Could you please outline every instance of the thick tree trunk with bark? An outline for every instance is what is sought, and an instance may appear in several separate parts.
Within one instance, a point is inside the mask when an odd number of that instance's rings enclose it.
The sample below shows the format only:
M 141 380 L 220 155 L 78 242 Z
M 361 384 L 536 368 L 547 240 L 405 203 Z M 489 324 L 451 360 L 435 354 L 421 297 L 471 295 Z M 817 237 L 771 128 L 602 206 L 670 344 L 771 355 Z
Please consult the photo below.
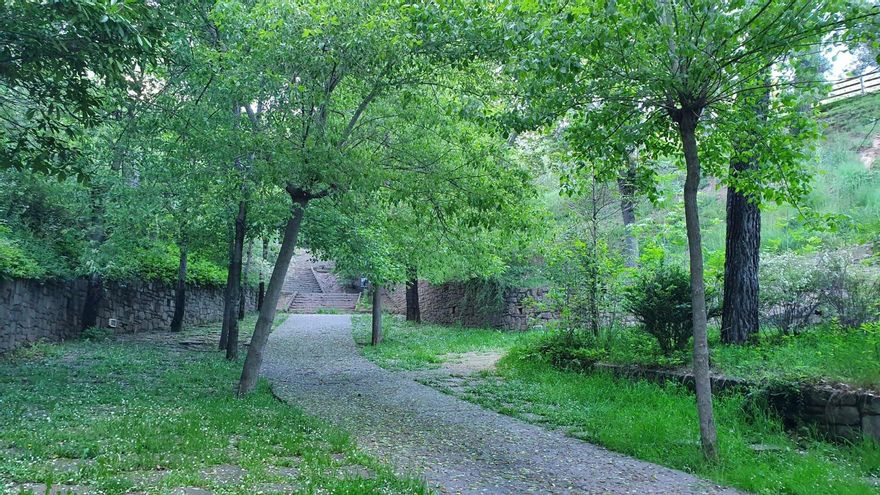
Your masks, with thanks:
M 701 236 L 697 199 L 701 173 L 695 133 L 700 111 L 684 108 L 677 119 L 684 152 L 686 165 L 686 179 L 684 189 L 684 203 L 689 255 L 692 301 L 693 336 L 694 340 L 693 363 L 697 406 L 701 438 L 701 444 L 704 455 L 709 459 L 717 459 L 717 435 L 714 421 L 711 385 L 709 370 L 709 354 L 707 334 L 707 320 Z
M 624 243 L 624 258 L 625 266 L 630 267 L 636 267 L 638 264 L 639 254 L 638 241 L 633 231 L 635 223 L 635 202 L 636 158 L 634 153 L 627 157 L 628 163 L 628 168 L 618 179 L 618 187 L 620 195 L 621 211 L 622 219 L 625 232 Z
M 418 323 L 422 322 L 421 321 L 419 296 L 418 279 L 418 273 L 416 267 L 407 267 L 407 273 L 408 279 L 406 283 L 406 320 Z
M 97 315 L 104 295 L 103 278 L 101 274 L 97 273 L 92 273 L 87 280 L 86 296 L 81 319 L 81 329 L 86 329 L 97 326 Z
M 242 280 L 239 292 L 239 301 L 238 320 L 244 320 L 246 313 L 246 295 L 247 297 L 246 289 L 247 281 L 252 261 L 253 241 L 252 238 L 248 244 L 245 264 L 243 269 Z
M 743 344 L 756 342 L 759 330 L 759 282 L 758 278 L 761 220 L 759 205 L 730 186 L 727 193 L 727 224 L 721 335 L 722 342 L 729 344 Z M 731 163 L 731 173 L 735 174 L 754 165 L 746 163 Z
M 760 254 L 761 215 L 759 206 L 753 198 L 742 193 L 730 185 L 727 192 L 725 268 L 722 313 L 721 338 L 723 343 L 740 345 L 756 342 L 759 331 L 759 281 L 758 277 Z M 729 174 L 735 179 L 744 172 L 755 169 L 759 166 L 757 159 L 742 159 L 731 161 Z M 765 119 L 768 111 L 770 95 L 768 90 L 761 98 L 751 106 L 756 115 L 761 119 Z M 748 150 L 753 149 L 754 143 L 738 143 Z M 765 75 L 765 83 L 769 89 L 771 83 L 769 75 Z
M 226 351 L 226 357 L 229 361 L 237 359 L 238 351 L 238 340 L 239 326 L 237 317 L 239 302 L 239 294 L 241 289 L 242 262 L 246 229 L 246 219 L 247 205 L 245 201 L 240 201 L 239 206 L 238 213 L 235 220 L 235 232 L 233 248 L 233 258 L 230 264 L 232 290 L 228 292 L 230 296 L 226 302 L 226 306 L 229 316 L 230 323 Z
M 373 285 L 372 304 L 372 322 L 371 345 L 374 346 L 378 345 L 382 339 L 382 317 L 381 294 L 381 286 L 377 285 Z
M 259 281 L 257 301 L 257 311 L 260 311 L 262 309 L 265 293 L 265 286 L 264 275 L 262 267 L 259 274 Z M 264 261 L 268 261 L 268 240 L 265 236 L 262 239 L 262 258 Z
M 285 277 L 295 249 L 298 235 L 308 198 L 294 198 L 294 210 L 285 227 L 281 247 L 270 278 L 265 297 L 248 350 L 238 388 L 238 395 L 242 396 L 251 392 L 256 384 L 263 358 L 263 354 L 272 326 Z
M 177 332 L 182 330 L 185 311 L 186 291 L 187 253 L 187 245 L 184 241 L 180 246 L 179 264 L 175 292 L 175 308 L 170 327 L 170 331 Z

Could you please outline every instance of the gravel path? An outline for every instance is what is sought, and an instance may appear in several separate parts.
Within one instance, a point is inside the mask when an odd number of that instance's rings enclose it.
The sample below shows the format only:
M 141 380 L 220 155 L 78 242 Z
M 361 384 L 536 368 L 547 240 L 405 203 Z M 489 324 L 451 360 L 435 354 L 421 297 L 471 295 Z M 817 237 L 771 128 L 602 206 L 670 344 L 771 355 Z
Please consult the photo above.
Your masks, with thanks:
M 636 460 L 537 426 L 481 408 L 416 382 L 407 374 L 383 370 L 362 357 L 352 339 L 350 317 L 337 315 L 293 315 L 270 336 L 263 373 L 269 378 L 277 395 L 352 432 L 361 446 L 371 453 L 395 465 L 403 472 L 422 476 L 442 493 L 485 494 L 735 494 L 733 490 L 723 489 L 685 473 Z

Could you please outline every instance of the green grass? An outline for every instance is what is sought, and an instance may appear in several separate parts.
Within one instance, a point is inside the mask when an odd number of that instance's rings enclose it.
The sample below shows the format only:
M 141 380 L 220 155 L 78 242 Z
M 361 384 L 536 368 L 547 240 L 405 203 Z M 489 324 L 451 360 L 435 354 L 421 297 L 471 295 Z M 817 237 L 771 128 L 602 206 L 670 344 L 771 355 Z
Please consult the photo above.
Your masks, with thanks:
M 710 329 L 710 351 L 713 370 L 724 375 L 762 382 L 833 382 L 880 390 L 880 324 L 866 324 L 861 329 L 843 330 L 832 324 L 812 326 L 799 335 L 783 336 L 773 330 L 764 330 L 757 345 L 741 346 L 725 345 L 721 343 L 718 327 Z M 690 366 L 691 355 L 689 349 L 669 357 L 663 355 L 654 339 L 636 327 L 627 327 L 601 333 L 598 343 L 605 351 L 603 361 L 616 364 L 633 364 L 665 367 Z
M 813 326 L 797 336 L 782 336 L 775 332 L 765 331 L 758 346 L 730 346 L 721 344 L 718 328 L 710 329 L 710 346 L 713 370 L 729 376 L 764 382 L 834 382 L 880 390 L 880 325 L 866 325 L 856 330 L 844 330 L 829 324 Z M 368 358 L 389 369 L 419 369 L 440 367 L 445 354 L 478 351 L 506 352 L 516 345 L 541 337 L 539 331 L 517 333 L 486 329 L 463 328 L 426 324 L 414 325 L 397 316 L 386 315 L 383 320 L 384 342 L 378 347 L 368 346 L 370 335 L 370 315 L 354 317 L 354 336 Z M 603 362 L 668 367 L 690 366 L 690 353 L 686 351 L 671 357 L 663 356 L 655 340 L 634 326 L 610 331 L 603 331 L 600 343 L 607 351 Z
M 495 331 L 452 328 L 433 325 L 407 325 L 397 322 L 386 335 L 386 341 L 377 348 L 363 347 L 366 356 L 386 368 L 413 368 L 435 366 L 444 353 L 491 349 L 511 351 L 499 363 L 495 380 L 478 376 L 467 381 L 467 390 L 461 397 L 502 413 L 522 417 L 526 413 L 543 416 L 546 426 L 567 430 L 571 435 L 635 457 L 689 472 L 725 484 L 762 494 L 806 494 L 829 493 L 849 495 L 877 493 L 867 479 L 880 476 L 880 445 L 867 442 L 847 447 L 819 441 L 810 433 L 796 438 L 785 432 L 779 419 L 756 409 L 743 396 L 729 395 L 715 400 L 721 459 L 717 464 L 703 460 L 699 447 L 699 431 L 693 395 L 682 387 L 618 379 L 604 373 L 584 374 L 557 370 L 548 364 L 528 359 L 524 350 L 530 341 L 540 337 L 538 333 L 504 334 Z M 356 325 L 355 336 L 360 343 L 366 340 L 368 319 L 363 319 Z M 761 450 L 756 445 L 770 446 Z
M 371 317 L 365 315 L 353 317 L 354 339 L 363 349 L 368 358 L 385 368 L 413 370 L 438 367 L 443 361 L 443 354 L 481 351 L 505 351 L 525 337 L 523 334 L 487 329 L 460 328 L 428 324 L 413 324 L 396 315 L 384 315 L 383 320 L 383 343 L 376 347 L 369 346 L 371 327 Z
M 348 434 L 274 398 L 265 380 L 260 382 L 255 392 L 242 400 L 232 396 L 242 363 L 229 363 L 214 349 L 213 338 L 195 350 L 176 344 L 176 339 L 193 339 L 218 332 L 214 329 L 190 329 L 182 335 L 164 334 L 159 341 L 128 338 L 38 345 L 0 359 L 0 493 L 19 493 L 13 487 L 24 482 L 88 486 L 104 494 L 118 494 L 131 492 L 168 493 L 175 487 L 199 486 L 218 494 L 274 493 L 271 483 L 294 485 L 299 493 L 364 494 L 383 493 L 427 493 L 422 482 L 398 477 L 387 467 L 359 451 Z M 232 465 L 244 469 L 241 481 L 230 482 L 204 472 L 211 466 Z M 292 466 L 299 470 L 293 479 L 279 474 L 274 466 Z M 373 476 L 359 477 L 345 473 L 353 469 L 366 469 Z M 252 318 L 243 323 L 243 332 L 253 326 Z
M 714 401 L 720 448 L 720 462 L 706 462 L 700 454 L 698 422 L 693 396 L 681 387 L 616 379 L 606 374 L 583 374 L 559 371 L 546 364 L 522 360 L 514 353 L 499 362 L 498 373 L 502 381 L 479 381 L 469 396 L 470 400 L 507 414 L 533 413 L 544 416 L 551 426 L 566 429 L 578 437 L 635 457 L 689 472 L 722 483 L 758 493 L 814 494 L 818 493 L 855 494 L 877 493 L 865 480 L 869 475 L 880 476 L 880 447 L 871 442 L 849 448 L 837 446 L 807 438 L 794 439 L 784 432 L 778 419 L 750 408 L 743 396 L 727 396 Z M 752 445 L 770 445 L 774 450 L 757 452 Z
M 712 362 L 714 367 L 727 375 L 762 381 L 824 381 L 839 382 L 880 391 L 880 325 L 874 323 L 855 330 L 843 330 L 830 325 L 816 326 L 797 336 L 764 335 L 760 344 L 753 346 L 725 346 L 715 342 L 712 346 Z

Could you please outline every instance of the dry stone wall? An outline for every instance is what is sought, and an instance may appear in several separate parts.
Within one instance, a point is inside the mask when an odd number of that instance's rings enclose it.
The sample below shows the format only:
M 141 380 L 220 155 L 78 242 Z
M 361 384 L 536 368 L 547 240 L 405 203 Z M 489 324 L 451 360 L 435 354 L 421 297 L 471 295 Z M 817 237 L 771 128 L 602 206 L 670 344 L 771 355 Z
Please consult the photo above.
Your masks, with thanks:
M 82 279 L 41 281 L 18 279 L 0 280 L 0 354 L 7 351 L 41 340 L 58 341 L 78 337 L 87 283 Z M 110 319 L 116 320 L 115 332 L 122 333 L 167 329 L 170 325 L 174 310 L 174 288 L 159 282 L 106 282 L 105 294 L 99 308 L 98 325 L 110 328 Z M 185 325 L 200 325 L 222 320 L 223 288 L 211 287 L 188 287 L 187 292 L 187 304 L 185 314 Z M 257 304 L 255 291 L 247 289 L 246 304 L 248 310 L 253 310 Z
M 782 418 L 786 428 L 795 429 L 805 425 L 813 427 L 833 440 L 854 441 L 864 436 L 880 440 L 880 392 L 845 388 L 840 386 L 804 384 L 768 385 L 714 374 L 711 378 L 713 395 L 734 392 L 763 391 L 762 394 L 748 394 L 773 410 Z M 619 365 L 600 363 L 595 368 L 620 377 L 646 380 L 658 383 L 674 382 L 683 385 L 693 392 L 694 384 L 693 374 L 684 371 L 646 368 L 633 365 Z
M 555 318 L 552 313 L 540 310 L 535 303 L 545 300 L 547 288 L 527 289 L 507 289 L 499 300 L 490 294 L 477 295 L 480 291 L 474 282 L 451 282 L 437 285 L 433 285 L 425 281 L 419 281 L 419 298 L 422 321 L 431 323 L 472 327 L 490 327 L 508 330 L 526 330 L 531 325 Z M 401 285 L 387 291 L 383 300 L 384 310 L 397 314 L 406 314 L 405 287 Z

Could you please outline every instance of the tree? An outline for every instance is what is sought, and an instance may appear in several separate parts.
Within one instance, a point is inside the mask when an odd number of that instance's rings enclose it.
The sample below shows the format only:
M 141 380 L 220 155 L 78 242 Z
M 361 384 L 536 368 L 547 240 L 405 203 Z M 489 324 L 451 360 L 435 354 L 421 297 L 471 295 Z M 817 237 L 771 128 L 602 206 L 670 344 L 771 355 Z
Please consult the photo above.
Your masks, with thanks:
M 410 34 L 406 9 L 395 9 L 369 1 L 357 2 L 327 2 L 316 5 L 295 5 L 284 2 L 266 2 L 252 6 L 238 2 L 230 2 L 212 13 L 219 26 L 233 25 L 237 28 L 224 30 L 223 55 L 244 77 L 235 77 L 237 82 L 252 80 L 251 75 L 262 74 L 250 99 L 259 99 L 263 95 L 274 103 L 267 111 L 270 124 L 258 158 L 268 164 L 269 175 L 287 191 L 293 206 L 243 369 L 239 387 L 239 394 L 249 393 L 255 385 L 281 288 L 306 209 L 311 202 L 334 193 L 341 194 L 360 187 L 374 187 L 375 175 L 370 167 L 374 147 L 393 131 L 395 113 L 371 111 L 378 102 L 404 88 L 417 83 L 433 67 L 421 63 L 428 47 L 422 46 Z
M 729 187 L 727 192 L 726 213 L 726 237 L 721 332 L 721 341 L 727 344 L 743 344 L 756 342 L 759 330 L 759 284 L 758 273 L 760 253 L 761 219 L 760 206 L 755 198 L 741 192 L 735 187 Z M 745 175 L 759 167 L 755 158 L 749 158 L 750 152 L 759 146 L 751 140 L 735 143 L 735 149 L 740 152 L 730 162 L 729 176 L 735 180 L 739 174 Z M 741 99 L 751 100 L 751 105 L 744 106 L 743 110 L 754 114 L 759 118 L 766 118 L 770 97 L 769 90 L 763 94 L 742 94 Z M 765 86 L 771 86 L 769 80 Z
M 529 55 L 515 60 L 510 66 L 513 76 L 525 79 L 523 94 L 537 105 L 576 108 L 586 121 L 581 134 L 584 149 L 599 151 L 635 134 L 649 156 L 670 155 L 679 149 L 685 165 L 684 203 L 691 279 L 694 348 L 693 358 L 702 449 L 708 459 L 718 457 L 709 373 L 706 306 L 702 247 L 697 195 L 704 172 L 724 176 L 718 165 L 730 150 L 729 131 L 742 125 L 730 108 L 737 95 L 767 91 L 759 75 L 782 62 L 793 47 L 812 43 L 876 12 L 847 11 L 845 3 L 833 1 L 747 2 L 720 3 L 707 1 L 679 3 L 635 0 L 612 3 L 565 2 L 528 17 L 538 6 L 525 6 L 526 24 L 532 22 L 522 50 Z M 761 198 L 768 196 L 765 190 L 784 181 L 786 190 L 802 190 L 805 179 L 797 166 L 798 154 L 787 152 L 801 147 L 788 145 L 781 157 L 776 157 L 776 174 L 754 182 L 748 191 L 761 191 Z M 551 63 L 532 74 L 534 55 Z M 763 138 L 777 128 L 770 126 L 760 130 Z M 782 77 L 773 86 L 787 84 Z
M 174 15 L 184 5 L 164 5 L 148 2 L 119 2 L 76 0 L 47 3 L 27 0 L 16 2 L 4 2 L 0 8 L 0 104 L 0 168 L 13 167 L 49 172 L 58 176 L 76 175 L 83 180 L 87 177 L 85 169 L 75 167 L 82 163 L 75 159 L 81 149 L 79 140 L 85 128 L 92 128 L 111 115 L 105 105 L 125 100 L 125 90 L 143 83 L 139 73 L 156 61 L 164 48 L 166 30 Z

